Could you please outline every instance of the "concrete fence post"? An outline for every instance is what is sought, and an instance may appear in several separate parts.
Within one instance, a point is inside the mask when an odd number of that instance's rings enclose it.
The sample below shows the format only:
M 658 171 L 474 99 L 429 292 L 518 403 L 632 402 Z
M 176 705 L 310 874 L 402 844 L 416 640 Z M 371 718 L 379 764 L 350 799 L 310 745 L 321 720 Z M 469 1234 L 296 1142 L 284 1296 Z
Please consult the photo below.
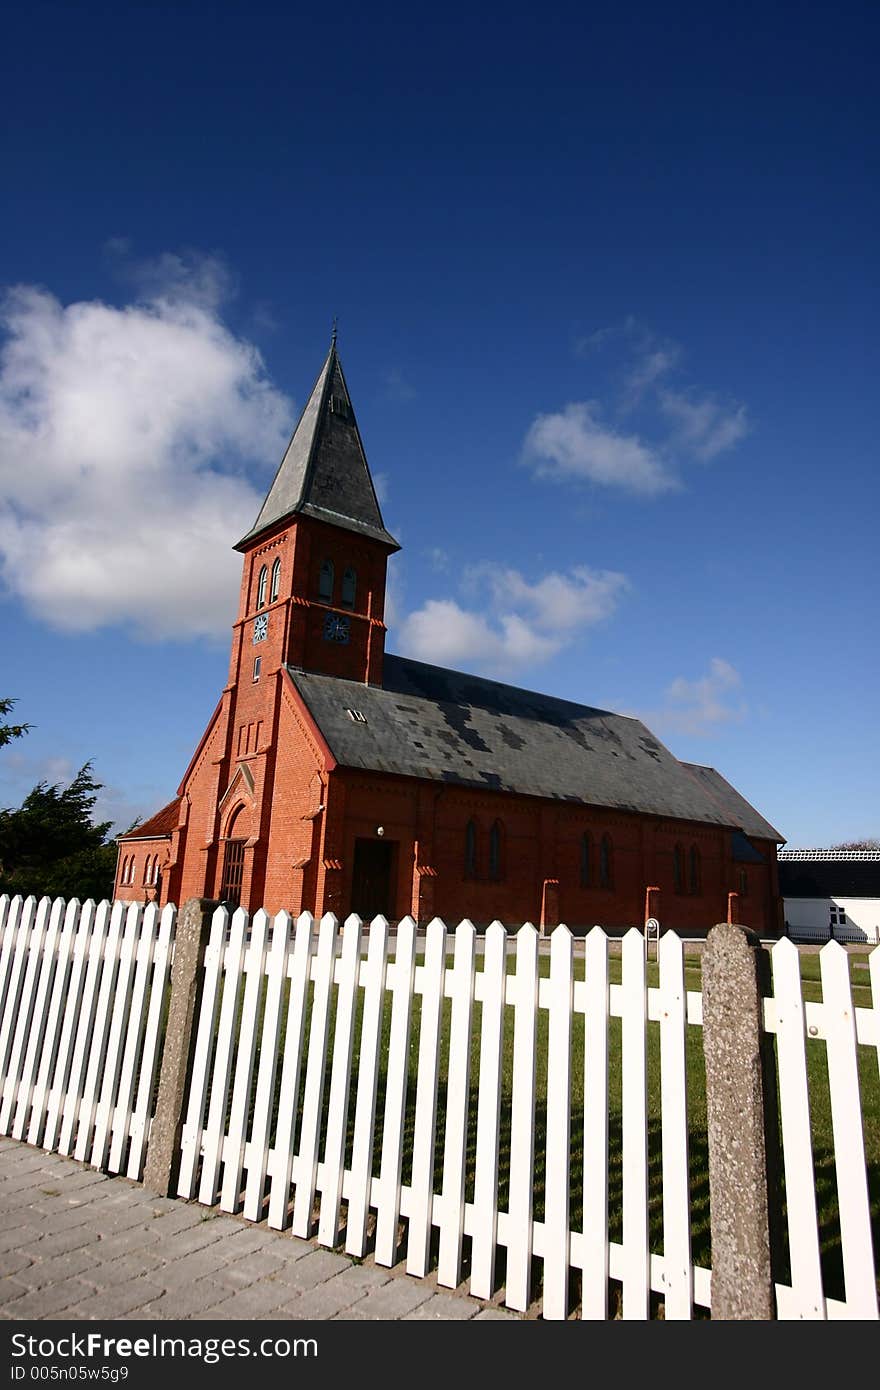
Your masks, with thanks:
M 732 1320 L 767 1320 L 776 1317 L 772 1274 L 765 1099 L 770 1093 L 770 1079 L 765 1075 L 761 985 L 767 975 L 768 957 L 755 934 L 741 926 L 725 922 L 710 929 L 702 961 L 703 1039 L 706 1074 L 712 1262 L 711 1289 L 712 1318 Z
M 161 1061 L 156 1112 L 152 1123 L 143 1178 L 143 1187 L 160 1195 L 170 1195 L 176 1177 L 191 1061 L 196 1016 L 201 984 L 201 966 L 210 930 L 211 920 L 218 903 L 210 900 L 193 898 L 186 902 L 178 914 L 171 981 L 171 992 L 164 1046 Z

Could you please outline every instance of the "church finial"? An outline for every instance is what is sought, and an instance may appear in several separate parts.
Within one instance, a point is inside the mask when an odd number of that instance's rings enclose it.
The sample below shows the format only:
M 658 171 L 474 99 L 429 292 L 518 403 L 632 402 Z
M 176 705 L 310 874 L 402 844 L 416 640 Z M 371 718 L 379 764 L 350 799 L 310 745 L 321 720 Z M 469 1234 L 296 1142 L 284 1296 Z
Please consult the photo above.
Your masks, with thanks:
M 338 320 L 337 316 L 334 316 L 331 337 L 331 350 L 335 350 L 337 342 L 338 326 Z

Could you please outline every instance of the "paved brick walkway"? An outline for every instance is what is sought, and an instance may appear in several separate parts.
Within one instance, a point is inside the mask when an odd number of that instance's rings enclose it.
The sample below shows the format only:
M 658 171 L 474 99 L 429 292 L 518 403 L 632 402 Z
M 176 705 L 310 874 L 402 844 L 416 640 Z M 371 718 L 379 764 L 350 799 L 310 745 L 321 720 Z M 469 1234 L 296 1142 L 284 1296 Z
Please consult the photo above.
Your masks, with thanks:
M 152 1195 L 123 1177 L 110 1177 L 81 1164 L 4 1138 L 0 1145 L 0 1317 L 8 1320 L 77 1319 L 458 1319 L 517 1319 L 508 1311 L 458 1293 L 439 1292 L 433 1278 L 418 1280 L 406 1276 L 401 1266 L 389 1270 L 336 1253 L 211 1208 Z

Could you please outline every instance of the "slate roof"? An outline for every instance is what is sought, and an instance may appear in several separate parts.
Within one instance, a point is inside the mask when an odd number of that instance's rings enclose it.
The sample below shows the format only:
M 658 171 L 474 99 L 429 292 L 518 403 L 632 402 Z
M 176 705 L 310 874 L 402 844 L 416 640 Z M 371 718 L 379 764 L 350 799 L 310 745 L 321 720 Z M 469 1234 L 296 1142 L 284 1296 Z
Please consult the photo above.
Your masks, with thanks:
M 130 832 L 116 837 L 117 841 L 161 838 L 170 835 L 177 826 L 178 822 L 181 797 L 178 796 L 145 822 L 134 827 Z
M 263 531 L 299 513 L 384 542 L 393 553 L 400 546 L 385 528 L 334 339 L 326 359 L 253 527 L 234 548 L 241 549 Z
M 784 837 L 768 822 L 758 812 L 715 768 L 689 763 L 681 763 L 700 784 L 704 791 L 718 807 L 726 819 L 726 823 L 739 826 L 747 836 L 784 843 Z
M 777 840 L 777 833 L 717 774 L 713 775 L 731 794 L 724 804 L 638 720 L 387 654 L 382 687 L 286 668 L 338 763 L 347 767 L 742 828 L 746 833 Z M 365 722 L 351 718 L 348 709 L 363 715 Z

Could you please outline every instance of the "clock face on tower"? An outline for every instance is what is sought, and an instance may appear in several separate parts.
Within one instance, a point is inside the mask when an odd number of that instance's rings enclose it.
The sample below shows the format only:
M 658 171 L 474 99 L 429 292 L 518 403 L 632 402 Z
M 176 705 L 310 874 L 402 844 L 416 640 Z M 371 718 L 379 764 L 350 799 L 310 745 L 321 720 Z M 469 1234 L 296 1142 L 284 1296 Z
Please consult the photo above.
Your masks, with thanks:
M 260 614 L 254 619 L 253 638 L 253 643 L 256 644 L 266 639 L 268 631 L 268 614 Z
M 324 640 L 344 644 L 349 643 L 350 629 L 350 621 L 348 616 L 330 613 L 325 616 L 323 631 Z

